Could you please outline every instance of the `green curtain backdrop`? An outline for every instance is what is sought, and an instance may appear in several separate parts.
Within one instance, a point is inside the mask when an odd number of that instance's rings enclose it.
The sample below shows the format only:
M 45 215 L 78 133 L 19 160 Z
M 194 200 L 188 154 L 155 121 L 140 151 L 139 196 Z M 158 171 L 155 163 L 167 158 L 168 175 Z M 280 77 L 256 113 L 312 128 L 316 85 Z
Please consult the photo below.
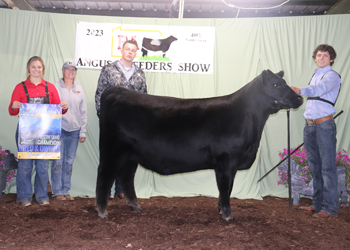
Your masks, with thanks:
M 18 116 L 10 116 L 7 111 L 12 92 L 16 84 L 24 80 L 26 76 L 26 62 L 32 56 L 37 55 L 43 58 L 46 68 L 45 80 L 54 83 L 60 79 L 62 63 L 68 60 L 74 61 L 75 51 L 75 34 L 77 21 L 123 24 L 137 24 L 187 26 L 215 26 L 215 44 L 214 73 L 210 75 L 164 73 L 146 73 L 149 94 L 187 98 L 203 98 L 229 94 L 239 89 L 266 69 L 276 72 L 284 70 L 286 83 L 299 87 L 307 85 L 316 65 L 312 58 L 312 52 L 318 44 L 326 43 L 334 46 L 338 54 L 333 68 L 342 75 L 342 88 L 336 107 L 337 111 L 344 110 L 344 114 L 336 120 L 338 132 L 338 149 L 349 149 L 349 131 L 350 119 L 348 110 L 350 99 L 346 97 L 349 90 L 350 48 L 348 44 L 350 40 L 349 26 L 350 22 L 350 15 L 331 15 L 311 17 L 300 17 L 225 19 L 170 19 L 136 18 L 72 15 L 43 13 L 0 9 L 0 109 L 1 119 L 0 142 L 3 148 L 17 153 L 14 136 L 18 120 Z M 287 198 L 287 188 L 277 185 L 278 178 L 276 170 L 258 184 L 257 180 L 279 162 L 278 152 L 287 147 L 287 120 L 285 110 L 269 117 L 265 127 L 256 160 L 250 169 L 237 174 L 231 197 L 260 199 L 267 194 Z M 99 133 L 98 120 L 94 106 L 94 96 L 100 71 L 95 69 L 78 69 L 77 80 L 83 87 L 86 95 L 88 107 L 88 130 L 86 142 L 79 145 L 76 159 L 73 167 L 72 186 L 71 195 L 76 196 L 85 196 L 94 197 L 99 155 L 98 147 Z M 209 170 L 171 176 L 160 176 L 139 166 L 135 179 L 137 196 L 144 199 L 153 196 L 218 196 L 214 172 Z M 291 144 L 293 148 L 303 142 L 303 119 L 305 104 L 297 110 L 291 111 Z M 15 181 L 6 187 L 8 192 L 16 192 Z

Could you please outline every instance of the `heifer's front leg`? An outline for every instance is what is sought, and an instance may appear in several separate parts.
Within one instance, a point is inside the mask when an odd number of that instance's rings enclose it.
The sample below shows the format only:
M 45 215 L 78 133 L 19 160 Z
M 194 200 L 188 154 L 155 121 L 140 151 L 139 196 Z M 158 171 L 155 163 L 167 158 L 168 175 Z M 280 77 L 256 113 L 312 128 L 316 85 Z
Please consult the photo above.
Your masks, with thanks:
M 219 190 L 220 196 L 219 194 L 218 204 L 219 212 L 222 216 L 222 218 L 226 221 L 233 219 L 231 211 L 230 200 L 230 195 L 232 190 L 233 182 L 234 181 L 231 181 L 229 177 L 225 176 L 219 176 L 222 174 L 216 174 L 217 182 Z
M 230 195 L 232 190 L 233 182 L 235 176 L 237 171 L 236 170 L 229 167 L 228 160 L 224 158 L 225 159 L 220 159 L 221 161 L 216 160 L 218 163 L 215 169 L 217 183 L 219 191 L 220 195 L 219 193 L 218 207 L 223 219 L 226 221 L 233 219 L 231 211 L 230 202 Z

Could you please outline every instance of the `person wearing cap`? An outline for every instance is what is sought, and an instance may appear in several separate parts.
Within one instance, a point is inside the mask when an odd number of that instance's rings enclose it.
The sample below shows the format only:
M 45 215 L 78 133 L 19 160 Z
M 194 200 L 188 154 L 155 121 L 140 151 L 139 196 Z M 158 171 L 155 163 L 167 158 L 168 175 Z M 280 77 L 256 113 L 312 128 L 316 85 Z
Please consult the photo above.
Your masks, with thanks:
M 63 78 L 54 84 L 58 92 L 61 99 L 68 103 L 69 109 L 68 111 L 62 119 L 61 142 L 61 158 L 52 162 L 51 173 L 52 191 L 57 200 L 74 200 L 74 198 L 70 196 L 69 191 L 71 188 L 71 180 L 73 163 L 77 152 L 78 142 L 82 143 L 86 140 L 87 124 L 87 106 L 84 92 L 82 86 L 78 84 L 75 80 L 77 69 L 73 62 L 68 61 L 63 64 L 62 68 Z
M 111 86 L 119 86 L 124 87 L 130 90 L 137 91 L 143 93 L 147 93 L 147 89 L 145 75 L 142 69 L 138 68 L 133 61 L 137 53 L 138 45 L 136 41 L 132 40 L 127 40 L 123 45 L 121 51 L 122 58 L 112 63 L 107 65 L 102 68 L 98 82 L 97 89 L 95 95 L 95 100 L 97 115 L 99 118 L 100 114 L 100 102 L 101 96 L 104 90 Z M 115 193 L 114 197 L 122 199 L 124 198 L 123 192 L 121 188 L 117 177 L 116 176 L 115 185 Z
M 315 213 L 312 217 L 321 218 L 337 217 L 339 205 L 338 186 L 338 179 L 336 161 L 336 125 L 333 119 L 335 111 L 334 106 L 340 91 L 341 81 L 340 75 L 336 71 L 332 70 L 332 66 L 336 57 L 336 52 L 332 46 L 325 44 L 318 45 L 313 53 L 313 58 L 317 65 L 317 68 L 308 86 L 300 88 L 295 87 L 291 87 L 297 94 L 308 97 L 308 99 L 304 115 L 306 121 L 304 129 L 304 142 L 308 163 L 313 179 L 314 192 L 312 206 L 306 206 L 300 207 L 300 209 Z
M 11 101 L 8 108 L 9 114 L 14 116 L 19 114 L 19 108 L 23 106 L 22 103 L 53 104 L 59 104 L 62 108 L 62 114 L 66 114 L 69 105 L 64 101 L 61 102 L 57 91 L 54 85 L 48 82 L 43 79 L 45 72 L 45 66 L 43 60 L 38 56 L 32 56 L 27 63 L 27 79 L 21 83 L 17 84 L 12 94 Z M 18 167 L 16 179 L 17 198 L 15 202 L 24 207 L 32 206 L 33 190 L 31 181 L 32 177 L 33 166 L 35 166 L 36 174 L 35 172 L 34 190 L 36 202 L 41 205 L 49 205 L 48 188 L 49 174 L 48 176 L 49 160 L 41 159 L 18 159 Z M 17 125 L 16 136 L 16 143 L 18 147 L 18 127 Z

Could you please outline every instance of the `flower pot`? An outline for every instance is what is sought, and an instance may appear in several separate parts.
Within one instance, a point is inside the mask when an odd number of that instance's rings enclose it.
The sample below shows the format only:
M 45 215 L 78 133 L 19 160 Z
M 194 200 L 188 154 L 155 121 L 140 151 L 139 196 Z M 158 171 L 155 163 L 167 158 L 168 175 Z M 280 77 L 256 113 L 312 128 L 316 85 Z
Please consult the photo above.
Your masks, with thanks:
M 338 190 L 340 197 L 340 198 L 342 202 L 346 202 L 347 201 L 349 197 L 348 196 L 346 184 L 346 167 L 344 166 L 339 166 L 338 168 L 337 166 L 338 182 Z
M 313 196 L 314 191 L 313 186 L 313 180 L 311 179 L 309 184 L 305 185 L 303 181 L 302 171 L 304 168 L 299 165 L 291 158 L 291 181 L 293 200 L 293 204 L 299 204 L 300 195 L 309 196 Z M 345 166 L 337 167 L 338 179 L 338 190 L 339 196 L 342 202 L 346 202 L 349 198 L 347 192 L 345 179 L 346 175 L 346 171 Z M 278 166 L 278 170 L 288 171 L 288 159 Z

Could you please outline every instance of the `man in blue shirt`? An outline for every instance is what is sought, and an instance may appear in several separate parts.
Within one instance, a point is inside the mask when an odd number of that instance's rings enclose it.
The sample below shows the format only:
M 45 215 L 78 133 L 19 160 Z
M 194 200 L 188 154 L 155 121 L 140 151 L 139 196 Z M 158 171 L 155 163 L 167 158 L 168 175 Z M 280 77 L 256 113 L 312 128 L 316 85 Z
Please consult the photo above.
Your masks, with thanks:
M 291 87 L 297 94 L 308 97 L 306 108 L 304 115 L 306 122 L 304 130 L 304 142 L 309 168 L 313 177 L 314 194 L 312 206 L 304 207 L 299 208 L 311 212 L 316 212 L 313 216 L 319 218 L 337 217 L 339 204 L 337 171 L 336 162 L 336 126 L 333 117 L 335 110 L 334 105 L 337 99 L 340 89 L 341 81 L 340 75 L 331 68 L 336 57 L 336 52 L 332 46 L 325 44 L 321 44 L 313 51 L 313 57 L 317 65 L 317 68 L 308 86 L 303 88 Z

